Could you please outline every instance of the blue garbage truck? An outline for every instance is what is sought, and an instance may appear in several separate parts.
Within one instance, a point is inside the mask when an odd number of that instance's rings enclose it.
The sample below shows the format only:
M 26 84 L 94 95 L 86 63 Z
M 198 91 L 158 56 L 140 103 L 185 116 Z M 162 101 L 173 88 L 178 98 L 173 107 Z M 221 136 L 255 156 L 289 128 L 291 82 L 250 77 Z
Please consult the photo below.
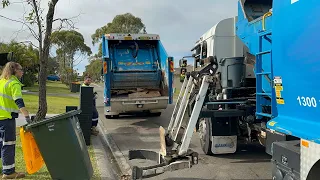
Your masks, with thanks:
M 174 62 L 173 58 L 168 56 L 164 47 L 160 40 L 160 36 L 156 34 L 128 34 L 110 33 L 102 36 L 102 51 L 104 86 L 104 113 L 107 118 L 118 118 L 120 114 L 143 112 L 150 113 L 151 115 L 160 116 L 162 110 L 166 109 L 168 104 L 172 104 L 173 90 L 173 84 Z

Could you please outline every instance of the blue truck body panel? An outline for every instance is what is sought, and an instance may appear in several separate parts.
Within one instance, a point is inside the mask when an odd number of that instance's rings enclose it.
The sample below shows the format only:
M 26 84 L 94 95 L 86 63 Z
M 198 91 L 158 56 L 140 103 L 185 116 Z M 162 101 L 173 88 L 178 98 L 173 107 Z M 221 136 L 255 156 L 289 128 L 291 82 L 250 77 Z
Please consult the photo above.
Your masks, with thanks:
M 272 40 L 271 36 L 272 28 L 272 17 L 268 16 L 264 18 L 262 18 L 265 13 L 272 7 L 272 0 L 257 1 L 251 0 L 247 0 L 244 5 L 240 0 L 238 3 L 238 21 L 236 24 L 236 34 L 241 40 L 249 49 L 249 53 L 256 57 L 256 61 L 255 65 L 254 70 L 256 76 L 257 98 L 257 103 L 256 110 L 258 119 L 262 118 L 261 114 L 268 117 L 273 117 L 277 116 L 277 111 L 275 101 L 272 99 L 275 93 L 272 87 L 273 76 L 272 73 L 273 69 L 272 68 Z M 263 112 L 262 106 L 271 106 L 272 110 L 271 114 L 267 114 Z M 258 13 L 253 11 L 252 5 L 256 5 L 254 4 L 259 4 L 260 11 L 264 11 Z M 265 34 L 270 34 L 266 37 Z M 270 98 L 264 98 L 265 96 Z
M 168 56 L 166 51 L 161 41 L 158 41 L 158 48 L 160 59 L 160 66 L 162 70 L 162 73 L 163 77 L 165 83 L 164 86 L 167 86 L 169 91 L 168 90 L 169 100 L 169 104 L 172 104 L 173 102 L 173 65 L 173 58 L 169 57 Z M 172 63 L 171 66 L 170 68 L 170 63 Z
M 316 0 L 295 0 L 259 1 L 247 0 L 246 3 L 251 4 L 261 4 L 265 3 L 266 8 L 263 14 L 256 15 L 252 15 L 253 19 L 248 21 L 250 14 L 254 12 L 246 8 L 252 8 L 252 6 L 244 7 L 243 2 L 238 1 L 238 11 L 237 34 L 238 36 L 248 48 L 250 53 L 256 57 L 255 69 L 257 92 L 263 94 L 264 98 L 257 96 L 256 111 L 262 111 L 262 106 L 266 106 L 271 105 L 272 109 L 270 116 L 271 120 L 267 124 L 267 128 L 289 135 L 320 143 L 320 120 L 318 120 L 320 100 L 319 90 L 320 86 L 318 82 L 320 75 L 319 49 L 317 45 L 320 40 L 319 32 L 320 24 L 314 18 L 320 16 L 320 1 Z M 272 7 L 272 15 L 263 17 Z M 269 100 L 264 97 L 269 96 Z
M 173 94 L 172 90 L 173 76 L 173 71 L 170 71 L 170 60 L 173 64 L 173 58 L 168 57 L 167 53 L 160 40 L 127 40 L 107 39 L 105 35 L 102 38 L 102 48 L 103 55 L 102 55 L 104 67 L 105 90 L 104 94 L 105 98 L 105 106 L 111 106 L 111 99 L 113 98 L 111 92 L 113 90 L 130 90 L 139 88 L 146 89 L 155 89 L 161 90 L 163 96 L 168 96 L 169 98 L 168 104 L 172 104 L 172 98 Z
M 155 72 L 132 72 L 120 73 L 116 73 L 112 72 L 111 79 L 112 79 L 111 83 L 111 87 L 115 89 L 129 89 L 133 87 L 140 88 L 148 87 L 151 89 L 156 89 L 160 87 L 161 75 L 161 71 L 157 71 Z
M 320 22 L 316 20 L 320 15 L 320 1 L 316 0 L 301 0 L 297 1 L 286 0 L 274 1 L 273 8 L 273 54 L 274 76 L 279 76 L 282 80 L 283 91 L 281 91 L 281 98 L 283 98 L 283 103 L 278 105 L 278 116 L 268 123 L 268 128 L 318 143 L 320 143 L 320 123 L 319 116 L 320 112 L 319 108 L 320 102 L 320 85 L 319 81 L 320 77 L 320 57 L 318 45 L 320 41 L 319 31 L 320 27 Z M 290 17 L 290 21 L 286 20 Z
M 144 44 L 148 42 L 144 41 L 139 41 L 135 42 L 131 41 L 123 41 L 120 45 L 116 45 L 110 52 L 110 54 L 112 58 L 112 63 L 114 72 L 119 72 L 146 71 L 155 71 L 158 69 L 157 62 L 157 56 L 156 49 L 151 47 L 144 47 Z M 130 47 L 135 45 L 136 42 L 139 46 L 138 55 L 135 59 L 133 56 L 136 52 L 131 50 Z

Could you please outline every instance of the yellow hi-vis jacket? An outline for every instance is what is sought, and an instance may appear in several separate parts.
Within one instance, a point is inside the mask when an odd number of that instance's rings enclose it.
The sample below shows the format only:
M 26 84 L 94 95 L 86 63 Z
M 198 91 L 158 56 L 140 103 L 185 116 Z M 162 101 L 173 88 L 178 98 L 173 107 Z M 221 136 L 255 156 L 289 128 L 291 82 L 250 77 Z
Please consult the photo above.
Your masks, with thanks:
M 5 79 L 0 79 L 0 120 L 8 119 L 12 119 L 12 117 L 11 113 L 19 113 L 19 109 L 15 102 L 16 99 L 22 98 L 22 92 L 21 90 L 22 84 L 18 79 L 16 76 L 11 76 L 11 78 L 7 80 Z

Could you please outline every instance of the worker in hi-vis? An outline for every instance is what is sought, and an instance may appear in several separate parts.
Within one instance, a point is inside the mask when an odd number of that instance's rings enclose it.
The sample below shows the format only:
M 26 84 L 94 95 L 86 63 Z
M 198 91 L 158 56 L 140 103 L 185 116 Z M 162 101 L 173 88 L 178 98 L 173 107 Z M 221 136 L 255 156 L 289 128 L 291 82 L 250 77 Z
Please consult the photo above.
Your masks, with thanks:
M 96 108 L 96 102 L 97 96 L 96 98 L 97 93 L 95 91 L 93 101 L 93 110 L 92 121 L 91 134 L 97 136 L 99 132 L 97 129 L 98 122 L 99 118 L 99 116 L 98 112 Z M 81 85 L 86 87 L 90 86 L 90 85 L 92 81 L 91 77 L 87 76 L 84 79 L 84 83 Z
M 31 122 L 29 114 L 25 107 L 24 102 L 22 98 L 22 84 L 19 80 L 23 75 L 23 71 L 21 65 L 17 63 L 13 62 L 8 62 L 5 66 L 2 72 L 0 79 L 0 142 L 2 165 L 2 179 L 17 179 L 26 177 L 24 173 L 20 173 L 15 171 L 15 155 L 16 133 L 16 119 L 19 115 L 19 110 L 24 116 L 27 122 L 29 123 Z

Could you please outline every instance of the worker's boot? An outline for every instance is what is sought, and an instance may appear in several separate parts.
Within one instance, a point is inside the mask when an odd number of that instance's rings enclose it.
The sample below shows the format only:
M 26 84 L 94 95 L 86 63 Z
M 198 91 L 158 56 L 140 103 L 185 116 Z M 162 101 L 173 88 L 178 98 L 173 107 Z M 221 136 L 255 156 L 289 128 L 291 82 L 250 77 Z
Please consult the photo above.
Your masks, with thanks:
M 20 172 L 14 172 L 14 173 L 9 175 L 3 174 L 2 179 L 18 179 L 26 177 L 25 176 L 25 174 Z
M 94 125 L 91 129 L 91 134 L 96 136 L 100 133 L 99 132 Z

